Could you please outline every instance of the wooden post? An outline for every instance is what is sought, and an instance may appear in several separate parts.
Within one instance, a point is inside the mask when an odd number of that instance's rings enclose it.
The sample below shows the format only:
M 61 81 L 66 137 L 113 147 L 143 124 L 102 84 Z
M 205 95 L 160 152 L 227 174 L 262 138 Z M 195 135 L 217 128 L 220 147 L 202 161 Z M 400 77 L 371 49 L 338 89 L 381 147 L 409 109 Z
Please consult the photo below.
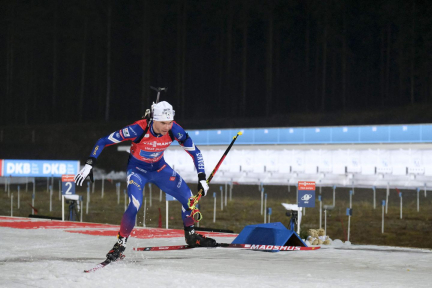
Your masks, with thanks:
M 399 192 L 400 202 L 400 219 L 402 219 L 402 204 L 403 206 L 402 201 L 402 192 Z
M 104 198 L 104 175 L 102 175 L 102 179 L 101 182 L 102 180 L 101 189 L 101 198 Z
M 169 204 L 168 202 L 170 201 L 166 201 L 166 229 L 168 229 L 168 224 L 169 220 L 168 222 L 169 218 L 168 218 L 169 216 Z
M 87 192 L 86 207 L 86 215 L 88 214 L 89 204 L 89 197 L 90 199 L 89 191 L 90 193 L 89 184 L 87 187 Z
M 261 215 L 263 215 L 263 204 L 264 192 L 264 188 L 262 188 L 261 191 Z
M 319 194 L 318 199 L 320 203 L 319 222 L 319 227 L 321 230 L 322 226 L 322 203 L 321 194 L 320 196 Z
M 153 185 L 149 184 L 149 195 L 150 193 L 149 197 L 150 207 L 152 207 L 152 186 Z
M 421 189 L 417 188 L 417 212 L 419 212 L 419 190 Z
M 216 194 L 218 193 L 214 192 L 213 194 L 214 202 L 214 208 L 213 223 L 217 222 L 216 221 Z
M 62 221 L 66 220 L 64 218 L 64 196 L 63 194 L 61 198 L 62 202 L 62 211 L 61 209 L 62 213 Z
M 386 215 L 388 211 L 388 206 L 389 192 L 390 194 L 389 188 L 389 184 L 387 181 L 387 186 L 386 197 L 386 201 L 385 204 L 386 202 L 385 210 Z
M 124 211 L 128 210 L 127 209 L 127 193 L 125 188 L 124 190 Z
M 146 203 L 147 201 L 145 197 L 144 199 L 144 206 L 143 221 L 143 227 L 146 227 L 145 223 L 146 221 L 146 207 L 147 203 Z
M 222 189 L 220 190 L 221 194 L 221 211 L 223 211 L 223 190 Z
M 324 220 L 325 224 L 324 222 L 325 228 L 324 226 L 325 234 L 326 235 L 327 235 L 326 230 L 326 221 L 327 215 L 327 211 L 325 208 L 324 213 L 325 222 Z
M 335 194 L 336 186 L 333 186 L 333 206 L 335 206 Z
M 384 214 L 385 210 L 386 202 L 385 200 L 382 200 L 382 233 L 384 233 Z
M 35 194 L 33 192 L 32 197 L 32 215 L 36 214 L 33 212 L 35 212 L 33 206 L 34 208 L 35 203 L 34 205 L 35 198 Z
M 49 190 L 50 204 L 50 213 L 52 210 L 52 197 L 53 193 L 52 189 L 52 185 L 49 185 Z

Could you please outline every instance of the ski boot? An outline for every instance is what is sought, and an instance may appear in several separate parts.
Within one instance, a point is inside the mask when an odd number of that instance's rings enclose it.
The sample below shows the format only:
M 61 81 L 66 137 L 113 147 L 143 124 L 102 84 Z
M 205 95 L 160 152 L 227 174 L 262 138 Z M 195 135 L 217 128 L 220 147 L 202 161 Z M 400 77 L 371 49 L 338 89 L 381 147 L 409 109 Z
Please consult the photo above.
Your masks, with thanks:
M 216 247 L 217 243 L 214 239 L 206 237 L 202 235 L 195 232 L 194 225 L 191 226 L 185 227 L 184 226 L 185 236 L 185 240 L 187 244 L 191 247 Z
M 119 232 L 119 234 L 117 236 L 118 240 L 117 241 L 111 250 L 107 253 L 106 258 L 107 256 L 107 260 L 109 260 L 112 262 L 123 259 L 124 257 L 123 252 L 125 251 L 126 247 L 127 237 L 122 237 Z

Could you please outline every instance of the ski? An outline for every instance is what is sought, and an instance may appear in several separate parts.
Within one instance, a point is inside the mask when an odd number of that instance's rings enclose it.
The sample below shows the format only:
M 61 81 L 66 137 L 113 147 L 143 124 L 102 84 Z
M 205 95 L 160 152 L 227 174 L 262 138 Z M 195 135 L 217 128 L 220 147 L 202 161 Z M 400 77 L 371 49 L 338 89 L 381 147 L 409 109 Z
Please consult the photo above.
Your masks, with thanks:
M 270 251 L 293 251 L 316 250 L 321 248 L 319 247 L 312 247 L 290 246 L 263 245 L 259 244 L 238 244 L 218 243 L 216 247 L 192 247 L 188 245 L 161 246 L 145 247 L 134 247 L 133 250 L 138 251 L 160 251 L 179 250 L 199 248 L 210 248 L 208 249 L 217 248 L 236 248 L 253 250 Z
M 116 262 L 125 258 L 125 255 L 121 255 L 117 260 L 113 261 L 107 259 L 104 261 L 95 266 L 95 267 L 88 270 L 84 270 L 85 274 L 86 273 L 94 272 L 100 269 L 105 267 L 110 264 Z

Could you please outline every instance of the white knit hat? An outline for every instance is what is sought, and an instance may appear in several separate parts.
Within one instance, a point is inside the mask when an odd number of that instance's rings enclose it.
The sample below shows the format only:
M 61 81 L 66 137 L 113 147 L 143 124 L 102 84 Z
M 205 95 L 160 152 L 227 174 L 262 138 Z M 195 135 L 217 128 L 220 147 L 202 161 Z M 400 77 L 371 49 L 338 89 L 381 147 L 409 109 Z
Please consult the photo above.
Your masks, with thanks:
M 172 105 L 165 101 L 161 101 L 161 102 L 152 105 L 153 116 L 153 120 L 156 121 L 170 121 L 174 120 L 175 111 L 173 110 Z

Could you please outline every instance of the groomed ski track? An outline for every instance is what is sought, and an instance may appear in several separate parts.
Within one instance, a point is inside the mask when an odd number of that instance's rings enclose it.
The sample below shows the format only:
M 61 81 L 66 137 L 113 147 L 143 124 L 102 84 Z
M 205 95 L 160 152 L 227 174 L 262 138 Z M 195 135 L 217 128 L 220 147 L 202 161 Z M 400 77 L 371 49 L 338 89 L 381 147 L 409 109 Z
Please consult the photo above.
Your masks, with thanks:
M 125 259 L 93 273 L 84 273 L 83 270 L 91 268 L 104 260 L 104 256 L 115 242 L 115 236 L 119 227 L 114 225 L 53 221 L 48 220 L 0 216 L 0 287 L 189 287 L 342 287 L 430 287 L 432 266 L 432 251 L 428 249 L 418 249 L 365 245 L 340 245 L 324 246 L 316 251 L 293 251 L 272 253 L 242 249 L 193 249 L 173 251 L 151 252 L 132 251 L 132 247 L 173 245 L 184 244 L 183 231 L 174 229 L 136 228 L 129 240 Z M 203 234 L 213 237 L 219 242 L 230 243 L 237 235 L 218 233 L 204 233 Z

